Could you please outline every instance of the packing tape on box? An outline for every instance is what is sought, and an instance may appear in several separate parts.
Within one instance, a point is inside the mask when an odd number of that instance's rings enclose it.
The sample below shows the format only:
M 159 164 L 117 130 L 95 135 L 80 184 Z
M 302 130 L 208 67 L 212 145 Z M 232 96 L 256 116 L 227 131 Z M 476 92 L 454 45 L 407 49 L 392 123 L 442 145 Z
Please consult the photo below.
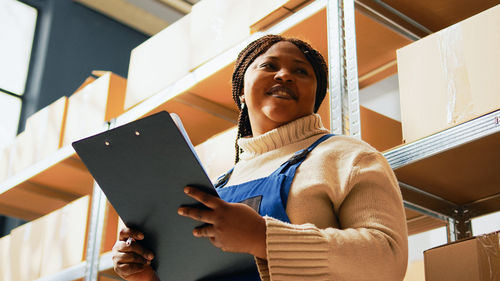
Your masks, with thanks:
M 465 58 L 463 33 L 460 25 L 454 25 L 438 33 L 439 50 L 442 67 L 447 84 L 447 123 L 450 125 L 457 124 L 466 121 L 473 111 L 472 96 Z
M 479 248 L 481 262 L 487 270 L 482 272 L 487 272 L 490 276 L 481 276 L 484 277 L 480 280 L 491 281 L 500 281 L 500 235 L 482 235 L 477 237 Z

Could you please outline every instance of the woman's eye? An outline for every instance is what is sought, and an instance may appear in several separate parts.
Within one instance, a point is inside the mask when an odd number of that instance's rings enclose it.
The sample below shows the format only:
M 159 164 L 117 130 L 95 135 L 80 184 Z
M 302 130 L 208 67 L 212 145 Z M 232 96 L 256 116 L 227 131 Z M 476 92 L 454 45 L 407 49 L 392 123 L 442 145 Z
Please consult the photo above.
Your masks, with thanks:
M 272 63 L 263 63 L 259 66 L 262 68 L 269 69 L 276 69 L 276 66 Z
M 308 75 L 308 71 L 306 69 L 300 68 L 295 71 L 298 73 L 304 75 Z

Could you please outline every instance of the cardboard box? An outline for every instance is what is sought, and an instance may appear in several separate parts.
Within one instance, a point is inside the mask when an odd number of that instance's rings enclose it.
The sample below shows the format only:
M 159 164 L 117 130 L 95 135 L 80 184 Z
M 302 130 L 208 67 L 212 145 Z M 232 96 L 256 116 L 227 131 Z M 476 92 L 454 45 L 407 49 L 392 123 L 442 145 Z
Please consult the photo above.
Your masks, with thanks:
M 117 117 L 124 112 L 123 108 L 125 96 L 126 79 L 110 72 L 105 72 L 105 74 L 87 85 L 69 97 L 66 122 L 64 132 L 63 145 L 67 145 L 74 141 L 90 135 L 99 131 L 105 126 L 105 122 Z
M 191 43 L 193 47 L 192 62 L 191 68 L 193 69 L 198 67 L 205 62 L 247 38 L 252 32 L 252 27 L 256 22 L 263 21 L 270 25 L 270 21 L 264 21 L 265 18 L 271 17 L 275 20 L 287 13 L 292 14 L 283 7 L 288 4 L 292 6 L 296 5 L 297 0 L 204 0 L 193 5 L 191 12 Z
M 149 97 L 159 92 L 191 71 L 226 50 L 236 45 L 248 37 L 252 32 L 250 27 L 272 13 L 273 18 L 277 20 L 276 10 L 283 9 L 286 5 L 295 6 L 305 1 L 287 0 L 205 0 L 197 3 L 193 6 L 191 12 L 179 20 L 134 49 L 131 54 L 128 77 L 127 93 L 125 103 L 125 109 L 129 109 Z
M 500 108 L 500 83 L 498 83 L 498 74 L 500 70 L 500 54 L 497 49 L 500 44 L 500 4 L 472 17 L 422 39 L 398 50 L 397 54 L 403 135 L 405 142 L 411 142 L 496 110 Z
M 62 97 L 46 107 L 40 110 L 28 118 L 26 124 L 26 131 L 29 131 L 33 138 L 34 152 L 34 160 L 38 161 L 47 157 L 58 150 L 62 145 L 64 130 L 64 125 L 66 118 L 67 103 L 68 99 L 67 97 Z
M 0 281 L 8 281 L 12 280 L 10 270 L 10 261 L 11 263 L 10 254 L 10 239 L 11 237 L 12 236 L 8 235 L 1 238 L 0 239 L 0 263 L 1 267 L 0 274 Z
M 237 131 L 237 127 L 233 127 L 210 138 L 206 141 L 200 144 L 195 147 L 196 152 L 207 174 L 212 181 L 215 182 L 219 176 L 225 173 L 234 166 L 235 154 L 235 149 L 234 149 Z
M 11 263 L 10 265 L 11 277 L 12 280 L 21 281 L 31 281 L 39 278 L 40 276 L 42 253 L 42 241 L 44 230 L 44 225 L 43 220 L 36 220 L 27 223 L 14 229 L 11 233 L 9 254 Z
M 40 219 L 44 225 L 44 231 L 42 241 L 43 249 L 40 276 L 45 276 L 56 273 L 64 269 L 78 264 L 84 260 L 84 256 L 86 249 L 86 238 L 89 213 L 90 196 L 85 196 L 70 203 L 64 207 L 45 216 Z
M 13 146 L 9 146 L 5 147 L 0 147 L 0 182 L 1 182 L 7 179 L 10 175 L 10 166 L 11 168 L 10 161 L 10 156 L 11 152 L 10 151 L 12 147 Z
M 425 281 L 487 281 L 500 280 L 500 232 L 493 233 L 479 236 L 434 248 L 424 252 L 425 276 Z
M 11 167 L 10 170 L 10 174 L 13 175 L 18 173 L 30 166 L 35 162 L 35 148 L 33 134 L 31 131 L 25 130 L 25 131 L 17 135 L 14 141 L 10 150 L 10 163 Z
M 66 117 L 67 101 L 67 97 L 62 97 L 48 106 L 35 113 L 27 119 L 25 130 L 16 137 L 10 149 L 10 153 L 9 158 L 0 161 L 4 162 L 9 160 L 11 166 L 6 175 L 12 175 L 17 173 L 30 166 L 36 162 L 45 158 L 56 151 L 61 147 L 62 139 L 64 128 L 64 122 Z M 2 172 L 0 172 L 0 180 L 2 177 Z M 0 163 L 1 170 L 3 163 Z
M 147 98 L 155 94 L 183 76 L 188 73 L 191 67 L 191 57 L 193 47 L 189 41 L 190 35 L 190 20 L 191 14 L 186 15 L 137 47 L 132 50 L 130 60 L 125 102 L 125 111 Z

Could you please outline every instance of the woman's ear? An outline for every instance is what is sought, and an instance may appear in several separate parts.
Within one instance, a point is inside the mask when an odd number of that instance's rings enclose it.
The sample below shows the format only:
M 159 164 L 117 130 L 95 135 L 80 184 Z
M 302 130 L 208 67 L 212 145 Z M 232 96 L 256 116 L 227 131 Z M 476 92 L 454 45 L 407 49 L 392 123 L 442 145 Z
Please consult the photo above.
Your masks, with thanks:
M 241 104 L 245 103 L 244 93 L 243 95 L 242 93 L 239 97 L 240 101 Z

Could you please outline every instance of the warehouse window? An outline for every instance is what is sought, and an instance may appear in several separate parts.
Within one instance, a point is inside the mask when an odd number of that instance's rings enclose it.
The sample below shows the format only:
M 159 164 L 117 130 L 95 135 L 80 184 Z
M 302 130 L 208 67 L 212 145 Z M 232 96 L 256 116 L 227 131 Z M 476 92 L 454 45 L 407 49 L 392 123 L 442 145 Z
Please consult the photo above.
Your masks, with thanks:
M 2 43 L 0 45 L 0 147 L 5 145 L 14 138 L 17 133 L 19 120 L 28 73 L 29 66 L 36 25 L 37 13 L 36 9 L 19 1 L 13 0 L 2 0 L 0 3 L 0 39 Z

